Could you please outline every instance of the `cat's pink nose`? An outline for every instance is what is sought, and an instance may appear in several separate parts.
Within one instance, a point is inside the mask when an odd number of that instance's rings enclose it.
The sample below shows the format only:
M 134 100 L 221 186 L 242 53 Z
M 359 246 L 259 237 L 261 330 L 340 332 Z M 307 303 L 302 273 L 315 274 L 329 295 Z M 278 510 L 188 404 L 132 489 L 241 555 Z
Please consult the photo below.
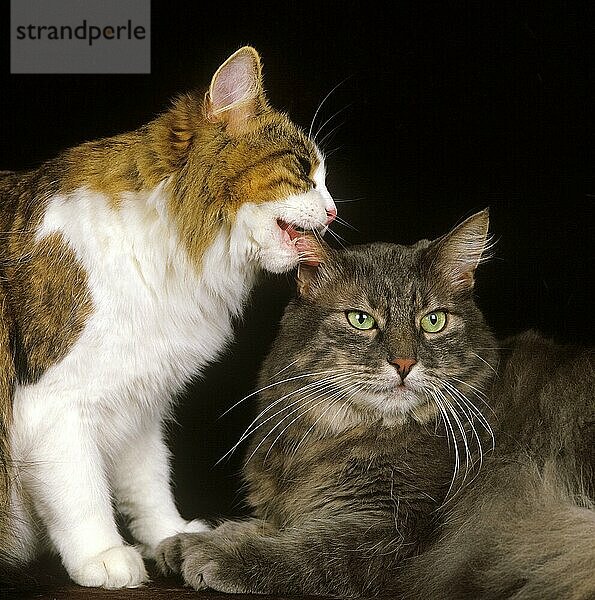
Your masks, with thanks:
M 410 372 L 412 368 L 417 362 L 414 358 L 397 358 L 390 361 L 397 370 L 402 379 L 404 380 Z
M 327 226 L 331 224 L 335 219 L 337 215 L 337 210 L 334 208 L 330 209 L 327 209 L 326 212 L 327 220 L 325 224 Z

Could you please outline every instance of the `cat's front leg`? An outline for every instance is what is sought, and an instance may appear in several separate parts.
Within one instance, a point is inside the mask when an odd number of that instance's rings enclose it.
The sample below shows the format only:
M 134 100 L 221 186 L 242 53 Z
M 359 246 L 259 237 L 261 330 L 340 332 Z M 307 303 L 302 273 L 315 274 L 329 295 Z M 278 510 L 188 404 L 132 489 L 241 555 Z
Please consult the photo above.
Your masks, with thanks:
M 162 542 L 157 549 L 157 564 L 165 575 L 172 572 L 182 574 L 184 581 L 196 589 L 211 589 L 228 593 L 264 593 L 268 591 L 263 577 L 259 576 L 259 566 L 266 570 L 265 564 L 258 565 L 253 563 L 255 545 L 265 536 L 275 535 L 276 529 L 266 522 L 254 519 L 249 521 L 225 522 L 214 530 L 195 534 L 182 534 L 171 537 Z M 245 543 L 251 551 L 246 552 L 241 549 Z
M 299 594 L 330 596 L 345 598 L 376 596 L 382 591 L 388 592 L 401 557 L 402 541 L 394 530 L 394 521 L 385 520 L 381 514 L 365 514 L 351 513 L 348 518 L 322 516 L 295 526 L 277 529 L 261 521 L 227 522 L 212 531 L 195 534 L 181 534 L 165 540 L 157 549 L 157 563 L 165 573 L 172 571 L 181 574 L 186 583 L 198 589 L 209 588 L 226 593 Z
M 21 390 L 15 403 L 13 430 L 13 449 L 19 465 L 19 474 L 25 493 L 30 499 L 69 575 L 77 583 L 84 586 L 112 588 L 135 587 L 148 580 L 141 555 L 135 548 L 125 545 L 119 533 L 114 519 L 108 482 L 105 473 L 103 457 L 97 445 L 97 434 L 81 407 L 72 404 L 58 408 L 46 398 L 35 398 L 34 390 Z
M 170 475 L 169 452 L 163 440 L 160 423 L 155 422 L 148 425 L 139 432 L 115 458 L 110 469 L 110 475 L 119 510 L 127 517 L 130 530 L 134 537 L 140 544 L 141 551 L 146 558 L 155 559 L 155 549 L 162 540 L 178 533 L 207 531 L 209 527 L 206 523 L 200 520 L 187 521 L 181 517 L 176 507 L 170 485 Z

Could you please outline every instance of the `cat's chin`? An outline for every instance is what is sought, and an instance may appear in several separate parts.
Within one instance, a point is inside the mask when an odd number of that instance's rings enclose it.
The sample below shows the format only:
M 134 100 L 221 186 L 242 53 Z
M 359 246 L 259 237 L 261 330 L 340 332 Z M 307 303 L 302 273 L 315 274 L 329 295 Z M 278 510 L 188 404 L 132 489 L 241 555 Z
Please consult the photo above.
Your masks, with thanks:
M 274 273 L 284 273 L 294 268 L 300 263 L 312 265 L 316 266 L 320 263 L 319 252 L 320 247 L 314 235 L 308 232 L 303 232 L 288 226 L 291 230 L 291 234 L 287 232 L 287 229 L 281 230 L 281 236 L 278 242 L 275 246 L 260 249 L 260 261 L 263 268 L 268 271 Z
M 400 425 L 412 420 L 423 424 L 429 422 L 437 416 L 438 412 L 437 408 L 433 402 L 428 402 L 427 398 L 416 390 L 408 386 L 398 385 L 387 390 L 383 393 L 372 397 L 367 400 L 368 405 L 372 407 L 375 413 L 380 414 L 383 423 L 389 426 Z

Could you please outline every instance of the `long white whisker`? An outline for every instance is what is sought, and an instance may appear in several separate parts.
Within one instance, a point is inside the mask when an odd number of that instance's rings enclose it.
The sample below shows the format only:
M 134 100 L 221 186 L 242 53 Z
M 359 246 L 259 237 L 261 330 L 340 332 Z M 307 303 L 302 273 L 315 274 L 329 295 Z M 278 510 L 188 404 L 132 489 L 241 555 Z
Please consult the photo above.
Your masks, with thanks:
M 326 161 L 327 160 L 334 154 L 340 150 L 344 148 L 344 144 L 341 145 L 330 150 L 326 150 L 324 153 L 324 157 Z
M 474 403 L 461 392 L 458 388 L 448 381 L 443 381 L 444 386 L 452 393 L 456 395 L 467 407 L 469 410 L 477 419 L 486 431 L 490 434 L 492 441 L 492 449 L 493 449 L 495 442 L 494 432 L 488 420 Z
M 336 239 L 339 244 L 340 244 L 344 249 L 345 247 L 344 243 L 348 243 L 348 241 L 344 238 L 333 231 L 330 228 L 326 231 L 335 239 Z
M 487 394 L 475 386 L 465 381 L 460 379 L 453 376 L 451 379 L 471 389 L 472 391 L 483 404 L 491 411 L 494 416 L 497 416 L 495 412 L 492 408 L 488 402 L 489 398 Z
M 495 375 L 498 376 L 498 372 L 497 371 L 491 364 L 478 354 L 477 353 L 472 351 L 471 353 L 479 359 L 494 372 Z
M 335 217 L 335 222 L 354 231 L 359 232 L 357 228 L 353 226 L 344 219 L 338 216 Z
M 322 147 L 325 141 L 331 137 L 337 130 L 345 124 L 345 122 L 343 121 L 328 131 L 321 140 L 317 142 L 318 146 Z
M 280 370 L 275 373 L 270 377 L 268 378 L 271 380 L 286 370 L 297 362 L 298 362 L 299 358 L 297 359 L 296 359 Z
M 360 197 L 349 199 L 340 199 L 333 197 L 334 202 L 337 203 L 346 203 L 357 202 L 361 201 L 365 199 L 365 197 Z
M 307 413 L 316 408 L 322 403 L 330 401 L 334 404 L 334 398 L 340 398 L 344 391 L 340 389 L 338 392 L 336 392 L 330 396 L 323 395 L 323 397 L 319 396 L 314 400 L 322 399 L 314 405 L 308 408 L 296 417 L 288 424 L 285 426 L 272 443 L 267 452 L 263 460 L 266 460 L 275 444 L 281 437 L 286 430 L 294 423 L 301 418 Z M 289 415 L 288 415 L 270 431 L 265 438 L 266 439 L 274 429 L 279 426 L 282 421 L 286 419 Z M 358 384 L 350 384 L 347 388 L 351 388 Z M 260 443 L 256 450 L 261 446 L 262 442 Z M 316 422 L 323 416 L 321 415 Z M 299 409 L 292 412 L 297 412 Z M 323 414 L 329 410 L 327 409 Z M 297 448 L 293 451 L 297 451 Z
M 440 412 L 443 417 L 446 426 L 447 438 L 449 430 L 453 443 L 455 455 L 455 463 L 453 471 L 453 475 L 446 496 L 447 497 L 449 496 L 453 488 L 460 469 L 460 463 L 458 445 L 452 424 L 446 410 L 437 394 L 438 389 L 433 384 L 432 387 L 431 394 L 434 401 L 438 407 Z
M 461 398 L 457 399 L 457 395 L 453 394 L 453 392 L 446 387 L 446 391 L 459 408 L 462 414 L 464 415 L 472 430 L 473 434 L 477 441 L 479 453 L 479 469 L 483 464 L 483 449 L 481 443 L 481 439 L 474 425 L 473 420 L 473 414 L 470 410 L 468 414 L 465 408 L 465 403 L 461 404 L 460 399 Z
M 221 414 L 219 418 L 221 418 L 227 414 L 236 407 L 243 402 L 266 390 L 284 383 L 295 380 L 307 377 L 333 373 L 334 371 L 327 370 L 329 371 L 316 372 L 314 373 L 308 373 L 295 376 L 272 383 L 257 390 L 249 394 L 234 404 Z
M 440 395 L 445 407 L 449 410 L 461 434 L 463 443 L 465 448 L 465 454 L 466 458 L 465 463 L 465 472 L 463 476 L 463 482 L 466 479 L 469 469 L 471 455 L 465 430 L 463 425 L 454 406 L 452 404 L 445 396 L 441 389 L 437 388 L 436 392 Z
M 310 406 L 304 410 L 304 406 L 300 406 L 281 419 L 267 434 L 259 443 L 246 461 L 245 465 L 251 460 L 262 445 L 268 438 L 272 432 L 276 430 L 283 422 L 297 412 L 301 410 L 302 412 L 289 423 L 281 432 L 277 437 L 265 455 L 265 460 L 272 447 L 283 432 L 305 414 L 311 410 L 312 410 L 327 400 L 324 398 L 320 399 L 320 396 L 319 396 L 308 401 L 306 404 Z M 316 403 L 313 406 L 312 403 Z
M 282 396 L 267 406 L 250 424 L 234 445 L 215 463 L 218 464 L 233 453 L 241 444 L 245 440 L 257 430 L 276 416 L 295 405 L 303 401 L 314 393 L 330 384 L 339 382 L 350 377 L 351 373 L 347 372 L 333 375 L 307 384 Z M 305 396 L 301 396 L 296 400 L 285 406 L 259 423 L 258 422 L 267 412 L 284 400 L 296 394 L 303 392 L 307 390 L 308 392 Z
M 316 119 L 322 107 L 327 100 L 332 94 L 338 88 L 350 78 L 350 76 L 348 76 L 333 87 L 327 94 L 320 103 L 314 114 L 308 133 L 308 137 L 311 137 L 313 127 Z
M 314 135 L 314 140 L 317 140 L 316 139 L 320 133 L 328 123 L 329 123 L 340 114 L 353 105 L 353 101 L 336 112 L 330 117 L 319 127 Z
M 268 405 L 252 422 L 242 436 L 241 441 L 251 434 L 265 423 L 294 404 L 332 383 L 337 383 L 350 376 L 349 373 L 335 375 L 311 382 L 284 395 Z M 264 415 L 275 406 L 284 400 L 296 394 L 302 393 L 307 391 L 308 392 L 305 396 L 301 396 L 295 401 L 269 417 L 264 421 L 258 424 L 257 428 L 251 429 L 252 425 L 256 424 L 259 420 Z
M 296 453 L 301 444 L 315 427 L 322 418 L 327 414 L 329 410 L 339 402 L 345 394 L 354 390 L 360 389 L 360 383 L 353 383 L 355 384 L 348 385 L 346 389 L 341 390 L 339 394 L 335 394 L 336 398 L 333 399 L 333 396 L 326 398 L 327 401 L 332 401 L 328 408 L 321 413 L 297 444 L 294 449 L 294 453 Z M 346 405 L 344 403 L 342 406 Z M 268 451 L 267 454 L 268 457 Z
M 314 406 L 309 407 L 309 408 L 290 422 L 279 434 L 272 443 L 265 456 L 265 461 L 275 444 L 289 427 L 300 418 L 324 402 L 331 401 L 333 406 L 338 401 L 339 401 L 342 395 L 356 388 L 360 384 L 354 383 L 348 385 L 346 389 L 341 389 L 330 396 L 324 396 L 321 401 Z M 316 424 L 329 409 L 326 409 L 318 418 L 315 423 Z M 293 450 L 297 452 L 297 447 Z M 312 426 L 307 433 L 313 428 Z
M 449 392 L 454 392 L 464 404 L 468 407 L 471 414 L 469 415 L 461 408 L 464 414 L 466 415 L 473 430 L 478 443 L 479 455 L 479 466 L 474 475 L 469 481 L 463 483 L 460 489 L 456 494 L 442 504 L 442 508 L 451 501 L 463 488 L 468 486 L 479 476 L 483 463 L 483 448 L 479 437 L 469 416 L 473 416 L 471 408 L 475 409 L 480 416 L 484 419 L 485 423 L 481 423 L 491 435 L 492 443 L 492 450 L 495 448 L 495 441 L 493 432 L 489 424 L 474 405 L 464 396 L 460 390 L 451 384 L 446 382 L 442 382 L 446 384 L 450 391 Z M 456 402 L 455 398 L 452 399 Z

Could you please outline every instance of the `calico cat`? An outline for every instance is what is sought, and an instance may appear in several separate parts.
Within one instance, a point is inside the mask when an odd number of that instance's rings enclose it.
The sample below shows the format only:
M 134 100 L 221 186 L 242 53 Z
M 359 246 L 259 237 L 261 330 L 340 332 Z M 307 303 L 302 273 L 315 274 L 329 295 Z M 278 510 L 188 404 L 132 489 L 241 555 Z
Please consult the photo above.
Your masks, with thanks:
M 326 187 L 324 159 L 313 141 L 284 114 L 270 107 L 263 91 L 260 57 L 252 47 L 242 47 L 217 69 L 206 94 L 194 92 L 180 96 L 169 110 L 138 130 L 74 147 L 30 172 L 4 174 L 0 179 L 0 229 L 2 233 L 0 297 L 0 555 L 4 563 L 24 564 L 45 547 L 57 552 L 72 579 L 81 585 L 113 588 L 140 585 L 147 577 L 140 551 L 124 543 L 116 525 L 111 501 L 128 520 L 130 530 L 146 557 L 152 557 L 159 541 L 179 531 L 203 531 L 205 523 L 184 520 L 176 510 L 169 483 L 168 452 L 163 440 L 163 422 L 171 412 L 174 395 L 231 341 L 233 319 L 239 316 L 259 271 L 285 272 L 309 257 L 309 229 L 323 234 L 337 212 Z
M 488 247 L 488 212 L 483 210 L 434 242 L 423 240 L 410 247 L 378 243 L 339 251 L 321 250 L 319 267 L 299 266 L 299 296 L 286 309 L 277 338 L 260 374 L 259 413 L 242 438 L 252 437 L 244 472 L 254 519 L 224 523 L 210 532 L 178 535 L 163 542 L 157 551 L 161 569 L 180 572 L 191 586 L 230 592 L 317 594 L 339 597 L 376 596 L 413 599 L 595 598 L 594 430 L 593 353 L 556 346 L 532 331 L 498 345 L 473 298 L 474 274 Z

